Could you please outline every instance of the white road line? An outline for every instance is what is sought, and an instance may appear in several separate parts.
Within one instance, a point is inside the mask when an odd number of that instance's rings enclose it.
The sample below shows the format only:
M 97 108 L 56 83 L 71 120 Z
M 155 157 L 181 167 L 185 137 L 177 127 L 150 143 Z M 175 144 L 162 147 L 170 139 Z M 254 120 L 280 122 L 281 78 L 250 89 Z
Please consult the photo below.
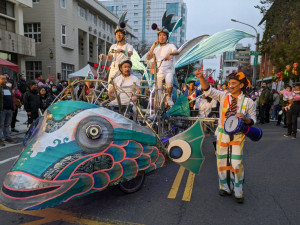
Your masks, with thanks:
M 19 157 L 19 155 L 15 156 L 4 160 L 2 161 L 0 161 L 0 165 L 1 165 L 15 159 Z

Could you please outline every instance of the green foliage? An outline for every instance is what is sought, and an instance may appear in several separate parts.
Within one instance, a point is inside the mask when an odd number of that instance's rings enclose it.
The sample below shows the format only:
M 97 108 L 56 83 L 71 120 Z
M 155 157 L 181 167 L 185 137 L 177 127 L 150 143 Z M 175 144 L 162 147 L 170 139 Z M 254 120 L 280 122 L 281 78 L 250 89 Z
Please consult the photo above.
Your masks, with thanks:
M 263 6 L 257 7 L 265 14 L 264 18 L 262 22 L 265 22 L 265 30 L 263 38 L 261 42 L 261 51 L 269 54 L 270 58 L 272 62 L 276 67 L 278 71 L 283 71 L 286 65 L 291 65 L 295 62 L 300 62 L 300 0 L 268 0 L 266 1 L 261 1 Z M 266 11 L 265 5 L 273 2 L 273 5 Z

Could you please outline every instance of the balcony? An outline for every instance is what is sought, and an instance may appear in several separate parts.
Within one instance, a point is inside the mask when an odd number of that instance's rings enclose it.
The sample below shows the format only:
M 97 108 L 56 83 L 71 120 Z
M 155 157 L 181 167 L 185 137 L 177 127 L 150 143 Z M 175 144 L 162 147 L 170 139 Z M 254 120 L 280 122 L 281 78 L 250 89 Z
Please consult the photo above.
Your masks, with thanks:
M 0 51 L 6 51 L 4 52 L 14 53 L 27 56 L 36 56 L 35 44 L 35 40 L 15 33 L 9 32 L 5 30 L 0 29 Z

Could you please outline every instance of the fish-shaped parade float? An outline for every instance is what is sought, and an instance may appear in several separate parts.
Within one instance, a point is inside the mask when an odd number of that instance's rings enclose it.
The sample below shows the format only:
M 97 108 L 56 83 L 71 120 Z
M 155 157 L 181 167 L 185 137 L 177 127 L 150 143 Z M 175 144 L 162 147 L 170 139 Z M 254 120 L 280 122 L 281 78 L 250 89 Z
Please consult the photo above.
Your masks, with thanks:
M 6 176 L 1 190 L 0 199 L 1 203 L 10 208 L 18 210 L 35 210 L 53 206 L 103 190 L 110 186 L 119 185 L 126 192 L 130 193 L 138 190 L 142 185 L 145 174 L 160 168 L 169 162 L 174 161 L 195 173 L 199 172 L 204 159 L 201 148 L 204 137 L 200 119 L 186 129 L 168 136 L 160 137 L 151 126 L 144 126 L 127 118 L 123 115 L 101 106 L 95 102 L 73 101 L 58 101 L 50 106 L 44 113 L 29 129 L 24 140 L 24 149 Z M 236 30 L 226 30 L 211 36 L 204 35 L 187 42 L 180 49 L 180 53 L 176 60 L 175 67 L 178 68 L 187 65 L 216 54 L 233 49 L 240 39 L 254 37 L 242 31 Z M 135 50 L 132 57 L 133 68 L 144 72 L 144 76 L 149 83 L 149 77 L 145 68 Z M 183 101 L 179 99 L 169 112 L 175 111 L 164 116 L 178 116 L 175 109 L 182 109 L 184 104 L 189 108 L 187 100 Z M 170 32 L 180 25 L 180 20 L 172 24 Z M 172 17 L 164 15 L 170 25 Z M 138 183 L 132 186 L 129 182 L 134 180 Z M 122 15 L 122 20 L 126 19 Z

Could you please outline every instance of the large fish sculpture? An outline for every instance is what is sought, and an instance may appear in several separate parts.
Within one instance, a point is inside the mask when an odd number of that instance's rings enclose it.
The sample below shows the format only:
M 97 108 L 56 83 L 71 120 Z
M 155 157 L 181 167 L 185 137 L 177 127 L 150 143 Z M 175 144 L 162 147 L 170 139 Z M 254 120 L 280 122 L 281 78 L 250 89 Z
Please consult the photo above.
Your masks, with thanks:
M 170 161 L 167 150 L 158 148 L 158 138 L 150 128 L 142 126 L 117 113 L 105 108 L 85 102 L 73 101 L 60 101 L 49 107 L 27 136 L 23 151 L 5 178 L 1 191 L 0 198 L 1 203 L 16 210 L 33 210 L 49 207 L 99 191 L 103 190 L 109 186 L 118 184 L 135 178 L 141 171 L 147 173 L 163 166 L 166 161 Z M 186 164 L 187 168 L 196 172 L 202 162 L 198 160 L 202 155 L 190 153 L 186 156 L 180 146 L 173 145 L 169 152 L 180 164 L 196 156 L 198 166 Z M 192 141 L 192 151 L 201 152 L 202 135 L 203 133 L 199 121 L 194 125 L 199 127 L 193 130 Z M 180 161 L 182 155 L 186 158 Z

